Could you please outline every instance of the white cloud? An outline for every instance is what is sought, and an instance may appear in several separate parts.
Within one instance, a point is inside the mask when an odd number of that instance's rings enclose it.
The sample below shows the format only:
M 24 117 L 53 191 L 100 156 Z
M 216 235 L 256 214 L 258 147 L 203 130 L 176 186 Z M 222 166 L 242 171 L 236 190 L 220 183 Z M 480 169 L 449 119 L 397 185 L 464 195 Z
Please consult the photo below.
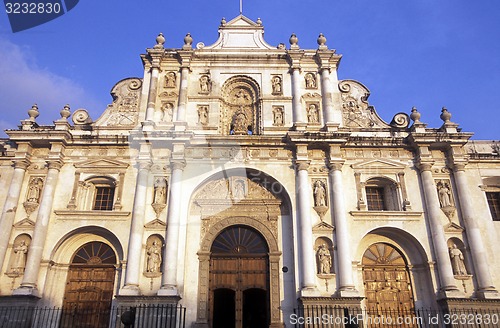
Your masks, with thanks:
M 54 74 L 50 70 L 42 68 L 37 65 L 35 57 L 28 46 L 20 46 L 0 37 L 0 112 L 2 123 L 0 128 L 16 128 L 20 120 L 28 118 L 27 111 L 34 103 L 38 104 L 40 115 L 36 122 L 40 124 L 49 124 L 60 118 L 59 111 L 67 102 L 75 110 L 71 104 L 84 104 L 90 108 L 101 107 L 84 88 L 68 78 Z

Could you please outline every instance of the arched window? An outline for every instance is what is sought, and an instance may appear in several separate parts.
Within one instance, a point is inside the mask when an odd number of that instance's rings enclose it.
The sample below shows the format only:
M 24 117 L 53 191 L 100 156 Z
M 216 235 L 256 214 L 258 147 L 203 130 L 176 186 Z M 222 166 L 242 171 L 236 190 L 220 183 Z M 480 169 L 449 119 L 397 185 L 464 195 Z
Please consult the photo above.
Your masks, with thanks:
M 396 211 L 400 210 L 400 207 L 397 195 L 397 187 L 396 183 L 386 178 L 377 177 L 368 180 L 365 184 L 365 188 L 366 198 L 368 210 L 373 211 Z

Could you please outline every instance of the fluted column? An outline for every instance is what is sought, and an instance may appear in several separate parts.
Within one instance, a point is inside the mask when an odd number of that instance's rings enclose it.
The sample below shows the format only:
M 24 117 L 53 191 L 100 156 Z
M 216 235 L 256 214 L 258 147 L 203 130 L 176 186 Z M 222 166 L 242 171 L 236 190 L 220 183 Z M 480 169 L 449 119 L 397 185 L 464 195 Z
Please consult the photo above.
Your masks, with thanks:
M 165 253 L 163 264 L 162 281 L 162 286 L 157 295 L 178 295 L 177 277 L 178 257 L 179 236 L 180 224 L 180 212 L 182 200 L 182 196 L 181 192 L 183 171 L 185 166 L 185 161 L 182 160 L 172 161 L 172 172 L 170 182 L 170 188 L 168 205 L 167 222 L 166 242 Z
M 44 247 L 47 237 L 50 216 L 52 209 L 55 189 L 57 185 L 58 176 L 63 163 L 57 159 L 53 161 L 48 161 L 48 171 L 41 198 L 32 240 L 29 247 L 24 275 L 21 285 L 18 289 L 14 290 L 13 294 L 18 295 L 27 295 L 36 294 L 37 283 Z
M 469 192 L 469 186 L 467 182 L 467 178 L 465 172 L 465 164 L 454 164 L 454 176 L 459 197 L 459 201 L 463 220 L 473 263 L 474 265 L 476 277 L 478 285 L 478 290 L 482 297 L 486 298 L 488 297 L 487 293 L 494 293 L 498 295 L 493 283 L 490 272 L 485 249 L 479 228 L 476 222 L 474 207 Z
M 26 170 L 29 165 L 29 161 L 25 160 L 19 160 L 14 162 L 14 171 L 7 194 L 7 197 L 1 214 L 0 223 L 0 269 L 2 268 L 7 250 L 17 207 L 19 203 L 20 194 Z
M 302 287 L 304 289 L 316 289 L 315 274 L 315 266 L 312 229 L 311 214 L 311 204 L 310 195 L 312 190 L 309 181 L 308 173 L 309 161 L 298 161 L 297 174 L 297 192 L 299 216 L 298 220 L 299 248 L 299 256 Z
M 160 70 L 159 65 L 159 58 L 153 58 L 150 74 L 150 80 L 148 96 L 148 100 L 146 112 L 145 121 L 153 121 L 156 102 L 157 90 L 158 86 L 158 78 Z
M 139 280 L 141 268 L 140 266 L 142 254 L 142 247 L 144 228 L 144 222 L 148 185 L 148 181 L 149 171 L 151 163 L 148 161 L 138 163 L 138 173 L 136 181 L 135 194 L 133 208 L 131 225 L 129 235 L 129 241 L 127 255 L 127 268 L 125 272 L 125 279 L 124 286 L 119 293 L 121 295 L 139 295 L 140 291 L 139 286 Z
M 335 238 L 336 242 L 338 270 L 337 274 L 339 283 L 339 292 L 340 296 L 349 296 L 347 297 L 358 296 L 354 286 L 353 279 L 352 262 L 350 249 L 348 225 L 346 214 L 344 195 L 345 191 L 343 187 L 342 174 L 341 169 L 343 165 L 342 163 L 330 163 L 330 171 L 329 171 L 332 194 L 333 201 L 332 206 L 335 225 Z
M 440 205 L 436 188 L 431 170 L 433 164 L 429 163 L 420 163 L 419 168 L 424 191 L 425 201 L 429 225 L 430 225 L 431 237 L 439 275 L 440 289 L 444 294 L 444 296 L 456 297 L 460 295 L 454 279 L 450 258 L 443 226 L 441 220 Z

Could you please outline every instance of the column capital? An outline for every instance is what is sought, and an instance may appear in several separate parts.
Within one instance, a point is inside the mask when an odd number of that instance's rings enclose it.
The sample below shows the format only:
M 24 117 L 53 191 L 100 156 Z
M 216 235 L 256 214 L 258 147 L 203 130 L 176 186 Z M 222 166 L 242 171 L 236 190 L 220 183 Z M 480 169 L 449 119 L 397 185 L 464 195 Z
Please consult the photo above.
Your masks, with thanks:
M 184 170 L 184 169 L 186 165 L 186 161 L 183 159 L 174 159 L 176 160 L 171 160 L 171 166 L 172 170 L 178 170 L 176 169 Z
M 49 170 L 52 169 L 54 169 L 60 171 L 60 170 L 64 164 L 62 160 L 50 160 L 46 161 Z
M 331 172 L 336 171 L 341 171 L 344 164 L 344 161 L 337 161 L 333 162 L 329 162 L 328 164 L 328 168 L 329 168 Z
M 29 160 L 25 159 L 20 159 L 18 160 L 14 160 L 13 163 L 15 169 L 19 168 L 20 169 L 26 170 L 30 164 L 31 164 Z
M 136 166 L 138 170 L 150 170 L 152 163 L 149 161 L 141 161 L 136 163 Z
M 431 171 L 433 166 L 434 162 L 421 162 L 416 164 L 417 167 L 421 172 L 426 171 Z
M 454 172 L 465 171 L 465 168 L 467 164 L 466 162 L 461 162 L 459 163 L 454 163 L 452 166 L 452 168 Z
M 296 161 L 297 169 L 298 171 L 303 170 L 308 170 L 308 169 L 310 165 L 310 161 L 306 160 L 298 160 Z

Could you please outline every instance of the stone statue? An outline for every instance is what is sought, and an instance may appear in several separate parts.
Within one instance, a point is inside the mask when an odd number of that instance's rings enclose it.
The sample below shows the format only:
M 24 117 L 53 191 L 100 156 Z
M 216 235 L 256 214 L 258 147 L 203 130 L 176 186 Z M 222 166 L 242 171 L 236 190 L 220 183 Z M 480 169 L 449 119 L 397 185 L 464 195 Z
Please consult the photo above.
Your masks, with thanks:
M 311 123 L 319 123 L 319 112 L 317 107 L 315 104 L 311 104 L 308 109 L 308 122 Z
M 163 108 L 163 115 L 161 120 L 165 122 L 172 122 L 173 120 L 173 104 L 171 103 L 166 103 Z
M 319 274 L 330 274 L 331 272 L 332 261 L 330 252 L 327 247 L 326 244 L 323 244 L 318 247 L 317 256 L 318 260 Z
M 274 120 L 273 125 L 276 126 L 283 126 L 284 124 L 284 118 L 283 109 L 281 108 L 275 108 L 273 111 L 274 116 Z
M 245 189 L 244 182 L 241 180 L 237 180 L 235 185 L 234 190 L 233 198 L 237 199 L 241 199 L 245 197 Z
M 167 187 L 166 180 L 163 178 L 159 178 L 155 180 L 154 189 L 154 204 L 166 204 L 167 194 Z
M 272 93 L 275 94 L 281 94 L 282 92 L 281 78 L 278 76 L 274 76 L 272 80 Z
M 30 182 L 28 189 L 27 201 L 30 202 L 35 203 L 39 203 L 41 192 L 43 185 L 43 180 L 40 178 L 33 178 Z
M 174 72 L 170 72 L 166 74 L 165 86 L 168 88 L 175 88 L 176 84 L 176 75 Z
M 234 134 L 247 134 L 248 132 L 248 127 L 247 118 L 243 110 L 239 109 L 235 114 L 233 118 L 233 128 Z
M 146 271 L 150 273 L 155 273 L 159 272 L 161 263 L 161 247 L 159 246 L 157 241 L 155 239 L 152 244 L 147 250 L 147 267 Z
M 317 180 L 314 185 L 314 202 L 315 206 L 326 206 L 326 191 L 323 183 L 319 180 Z
M 315 76 L 311 73 L 309 73 L 305 75 L 306 87 L 307 88 L 316 88 L 316 81 Z
M 208 124 L 208 107 L 206 106 L 202 106 L 198 108 L 198 113 L 199 123 L 204 126 Z
M 448 183 L 441 181 L 438 184 L 438 192 L 441 208 L 453 206 L 451 200 L 451 191 L 449 188 Z
M 453 274 L 455 275 L 464 276 L 462 275 L 467 275 L 467 272 L 464 261 L 464 257 L 461 250 L 457 248 L 456 244 L 454 244 L 450 247 L 449 252 L 452 266 Z
M 12 265 L 13 272 L 14 271 L 19 272 L 23 272 L 26 264 L 26 255 L 28 251 L 28 246 L 27 246 L 25 241 L 23 239 L 18 245 L 13 247 L 14 255 L 14 259 Z
M 210 80 L 209 76 L 205 75 L 201 76 L 201 77 L 199 81 L 200 83 L 200 92 L 204 93 L 208 93 L 210 90 Z

